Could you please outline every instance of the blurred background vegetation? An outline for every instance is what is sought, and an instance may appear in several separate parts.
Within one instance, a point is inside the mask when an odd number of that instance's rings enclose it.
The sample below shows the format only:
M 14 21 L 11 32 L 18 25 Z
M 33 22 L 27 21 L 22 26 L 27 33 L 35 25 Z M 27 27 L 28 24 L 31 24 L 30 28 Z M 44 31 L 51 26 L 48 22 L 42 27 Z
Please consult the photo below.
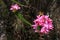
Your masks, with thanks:
M 14 0 L 16 1 L 8 0 L 0 0 L 0 40 L 60 40 L 60 0 Z M 51 19 L 52 17 L 53 21 L 54 27 L 54 30 L 49 33 L 49 35 L 40 35 L 37 33 L 35 33 L 33 29 L 28 25 L 24 23 L 15 16 L 16 15 L 12 13 L 9 9 L 10 9 L 10 5 L 15 3 L 15 1 L 19 2 L 20 4 L 24 4 L 22 5 L 21 6 L 21 10 L 17 10 L 20 12 L 21 12 L 21 13 L 24 17 L 24 18 L 30 22 L 32 24 L 33 24 L 33 20 L 37 17 L 35 16 L 38 15 L 40 11 L 43 11 L 45 15 L 49 15 Z

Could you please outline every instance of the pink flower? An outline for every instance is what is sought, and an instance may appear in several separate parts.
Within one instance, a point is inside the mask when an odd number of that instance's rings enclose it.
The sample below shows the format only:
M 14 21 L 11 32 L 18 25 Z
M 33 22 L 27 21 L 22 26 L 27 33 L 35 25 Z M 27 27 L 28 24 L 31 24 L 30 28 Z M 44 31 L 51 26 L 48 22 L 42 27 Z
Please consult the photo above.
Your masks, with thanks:
M 37 16 L 37 19 L 34 20 L 34 23 L 39 25 L 42 26 L 43 26 L 44 22 L 45 22 L 44 18 L 44 14 L 43 16 Z
M 15 11 L 20 9 L 19 5 L 18 4 L 14 4 L 13 6 L 12 4 L 10 10 Z
M 38 29 L 37 28 L 39 25 L 41 28 L 42 29 L 37 32 L 39 32 L 47 34 L 49 33 L 49 31 L 53 29 L 52 19 L 49 18 L 49 16 L 45 15 L 40 16 L 39 14 L 37 17 L 38 18 L 33 21 L 34 23 L 34 25 L 32 25 L 33 29 L 35 29 L 36 33 Z
M 34 24 L 36 25 L 32 25 L 33 29 L 37 29 L 37 26 L 39 25 Z
M 49 32 L 49 31 L 46 27 L 42 27 L 40 31 L 40 32 L 44 34 L 48 34 Z
M 36 25 L 32 25 L 33 29 L 35 29 L 35 32 L 38 32 L 37 27 L 39 25 L 34 24 Z

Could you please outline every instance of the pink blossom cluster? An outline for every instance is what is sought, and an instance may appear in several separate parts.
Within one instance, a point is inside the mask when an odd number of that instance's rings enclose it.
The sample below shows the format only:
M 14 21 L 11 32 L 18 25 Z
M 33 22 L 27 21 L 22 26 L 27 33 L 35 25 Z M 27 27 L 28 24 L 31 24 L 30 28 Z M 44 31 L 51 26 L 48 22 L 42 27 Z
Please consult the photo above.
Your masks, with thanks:
M 35 32 L 39 32 L 44 34 L 48 34 L 50 30 L 54 29 L 53 28 L 52 19 L 49 18 L 49 16 L 45 15 L 40 16 L 39 14 L 37 17 L 38 18 L 33 21 L 34 23 L 34 25 L 32 25 L 33 29 L 35 29 Z M 37 28 L 39 25 L 41 28 L 39 31 Z
M 13 6 L 12 4 L 10 10 L 15 11 L 20 9 L 19 5 L 18 4 L 14 4 Z

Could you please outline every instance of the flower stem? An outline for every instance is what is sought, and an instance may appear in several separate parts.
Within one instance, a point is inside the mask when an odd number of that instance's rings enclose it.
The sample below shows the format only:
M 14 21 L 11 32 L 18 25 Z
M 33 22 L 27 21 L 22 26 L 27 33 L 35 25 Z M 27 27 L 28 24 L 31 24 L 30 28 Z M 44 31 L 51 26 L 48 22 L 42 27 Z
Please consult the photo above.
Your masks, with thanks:
M 27 24 L 31 26 L 32 24 L 27 21 L 22 15 L 22 14 L 17 13 L 17 17 L 22 21 Z

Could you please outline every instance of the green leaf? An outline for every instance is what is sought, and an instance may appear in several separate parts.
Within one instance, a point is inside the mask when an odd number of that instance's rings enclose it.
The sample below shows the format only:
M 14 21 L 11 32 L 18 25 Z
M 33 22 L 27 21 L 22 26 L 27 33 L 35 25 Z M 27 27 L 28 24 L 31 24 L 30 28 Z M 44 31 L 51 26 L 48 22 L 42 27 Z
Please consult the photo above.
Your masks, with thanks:
M 32 24 L 27 21 L 22 15 L 23 14 L 18 13 L 16 14 L 19 19 L 23 22 L 31 26 Z
M 11 0 L 11 1 L 16 3 L 20 5 L 20 6 L 24 6 L 24 5 L 14 0 Z
M 37 29 L 40 30 L 41 28 L 41 26 L 38 26 Z

